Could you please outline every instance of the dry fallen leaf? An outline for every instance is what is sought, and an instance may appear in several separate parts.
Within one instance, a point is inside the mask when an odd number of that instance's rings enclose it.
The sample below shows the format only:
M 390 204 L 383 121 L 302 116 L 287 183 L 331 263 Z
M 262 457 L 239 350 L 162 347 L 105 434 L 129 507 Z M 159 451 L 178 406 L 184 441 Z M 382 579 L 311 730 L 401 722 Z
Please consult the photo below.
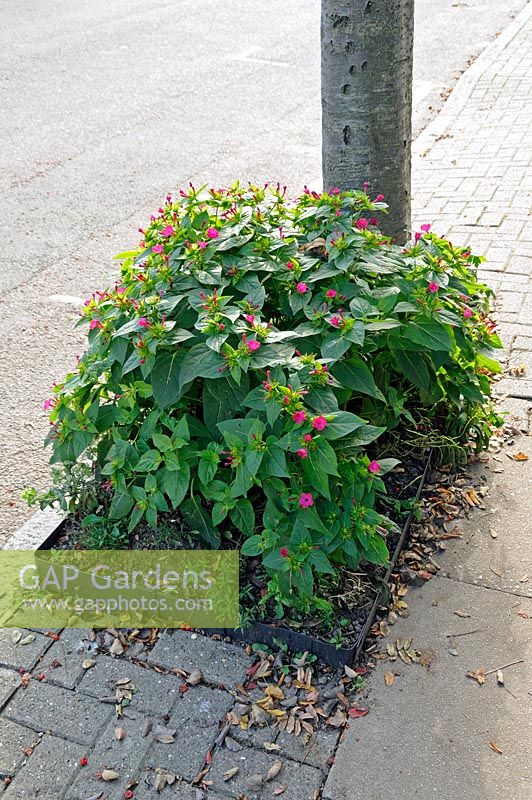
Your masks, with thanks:
M 116 739 L 120 741 L 126 738 L 126 731 L 121 727 L 117 727 L 115 730 L 115 735 Z
M 82 669 L 87 670 L 91 668 L 95 665 L 96 661 L 93 659 L 86 659 L 82 661 Z
M 104 769 L 101 774 L 102 780 L 108 782 L 116 780 L 120 777 L 118 772 L 114 770 L 110 769 Z
M 276 760 L 268 770 L 265 777 L 265 781 L 270 781 L 274 779 L 278 775 L 282 768 L 282 761 Z
M 503 671 L 499 669 L 499 670 L 496 671 L 496 675 L 497 683 L 502 686 L 504 686 L 505 682 L 504 681 L 504 676 Z
M 462 618 L 471 618 L 471 614 L 468 613 L 468 612 L 461 610 L 456 610 L 455 612 L 454 610 L 454 614 Z
M 508 457 L 512 459 L 513 460 L 523 462 L 528 460 L 528 456 L 524 453 L 520 451 L 514 454 L 508 454 Z
M 286 790 L 286 787 L 282 785 L 278 785 L 273 791 L 273 794 L 276 796 L 283 794 Z
M 476 681 L 479 685 L 483 685 L 486 680 L 486 675 L 484 666 L 479 668 L 480 669 L 470 671 L 466 673 L 466 676 L 471 678 Z
M 368 714 L 369 713 L 369 709 L 368 708 L 360 707 L 354 707 L 350 709 L 348 713 L 350 718 L 357 718 L 362 717 Z
M 263 748 L 268 752 L 280 752 L 281 748 L 278 744 L 270 742 L 264 742 L 263 744 Z
M 394 674 L 390 671 L 388 671 L 384 673 L 384 679 L 386 686 L 391 687 L 394 683 L 395 679 Z
M 194 686 L 200 684 L 203 680 L 203 673 L 198 669 L 194 669 L 189 675 L 186 680 L 189 685 Z
M 232 779 L 239 771 L 239 767 L 238 766 L 230 769 L 223 773 L 223 779 L 224 781 L 228 781 Z
M 503 752 L 498 746 L 495 742 L 491 742 L 490 741 L 489 746 L 495 753 L 499 754 L 503 754 Z

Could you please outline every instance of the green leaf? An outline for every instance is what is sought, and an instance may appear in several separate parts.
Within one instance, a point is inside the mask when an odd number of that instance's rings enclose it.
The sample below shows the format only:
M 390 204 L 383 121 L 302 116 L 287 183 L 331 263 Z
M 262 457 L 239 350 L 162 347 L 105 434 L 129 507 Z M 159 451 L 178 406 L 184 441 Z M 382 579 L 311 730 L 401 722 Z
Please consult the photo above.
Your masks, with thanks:
M 247 536 L 249 536 L 253 533 L 255 526 L 255 515 L 252 504 L 249 500 L 243 498 L 238 500 L 234 508 L 230 510 L 229 515 L 232 521 L 239 530 Z
M 353 357 L 336 364 L 331 368 L 331 372 L 342 386 L 383 401 L 385 399 L 382 393 L 376 385 L 371 371 L 365 362 L 360 357 Z
M 407 377 L 413 385 L 427 392 L 430 385 L 430 373 L 426 362 L 423 356 L 419 353 L 412 351 L 396 350 L 395 355 L 396 365 L 400 372 Z
M 159 451 L 164 452 L 168 450 L 172 449 L 172 442 L 169 436 L 158 432 L 155 432 L 152 437 L 154 445 L 156 446 Z
M 210 518 L 207 512 L 198 502 L 194 496 L 192 496 L 183 501 L 180 506 L 180 510 L 187 524 L 191 530 L 197 530 L 201 539 L 207 543 L 213 549 L 218 549 L 220 542 L 220 534 L 213 526 Z
M 164 408 L 175 403 L 180 397 L 182 393 L 182 389 L 180 385 L 180 369 L 184 359 L 183 351 L 176 350 L 170 351 L 164 351 L 157 355 L 154 368 L 151 374 L 151 380 L 154 398 L 157 404 L 162 408 Z
M 162 471 L 162 487 L 169 498 L 174 509 L 178 507 L 183 500 L 188 490 L 190 479 L 190 467 L 185 461 L 178 470 L 165 468 Z
M 334 414 L 333 418 L 321 433 L 321 435 L 330 440 L 333 440 L 341 438 L 366 425 L 366 421 L 350 412 L 341 411 Z
M 162 459 L 161 453 L 157 450 L 149 450 L 141 456 L 135 468 L 135 472 L 145 472 L 157 469 Z
M 262 539 L 260 535 L 254 535 L 244 541 L 240 550 L 241 555 L 252 557 L 262 554 Z
M 117 488 L 110 506 L 109 515 L 111 519 L 120 519 L 127 515 L 131 510 L 135 502 L 133 497 L 126 488 Z
M 316 548 L 311 551 L 310 558 L 311 563 L 314 568 L 317 572 L 324 573 L 334 574 L 334 570 L 326 554 L 320 548 Z
M 205 344 L 197 344 L 190 348 L 185 355 L 181 366 L 180 381 L 181 388 L 198 377 L 214 379 L 220 377 L 226 366 L 226 361 L 220 354 L 211 349 Z
M 343 337 L 336 333 L 327 335 L 322 341 L 321 348 L 321 357 L 328 360 L 338 360 L 348 351 L 351 346 L 351 342 L 345 337 Z
M 373 534 L 368 544 L 364 550 L 364 559 L 370 563 L 379 564 L 386 564 L 388 560 L 389 556 L 388 548 L 383 538 L 377 534 Z
M 416 321 L 411 321 L 404 325 L 401 333 L 402 337 L 419 345 L 425 349 L 450 352 L 453 348 L 453 343 L 450 335 L 444 326 L 436 322 L 428 321 L 424 322 Z
M 321 467 L 326 473 L 334 476 L 338 475 L 337 467 L 338 467 L 336 454 L 334 450 L 327 440 L 321 437 L 320 437 L 315 440 L 315 448 L 309 449 L 307 460 L 311 458 L 315 464 L 316 468 Z

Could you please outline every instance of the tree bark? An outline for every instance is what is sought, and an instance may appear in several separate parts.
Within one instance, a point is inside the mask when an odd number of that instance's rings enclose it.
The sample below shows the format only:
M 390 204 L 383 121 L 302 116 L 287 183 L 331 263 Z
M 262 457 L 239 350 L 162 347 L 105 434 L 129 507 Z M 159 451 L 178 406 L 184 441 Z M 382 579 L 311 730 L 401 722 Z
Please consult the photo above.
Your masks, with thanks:
M 366 180 L 372 194 L 383 193 L 390 212 L 381 225 L 384 231 L 404 244 L 410 227 L 411 203 L 411 139 L 414 0 L 322 0 L 321 61 L 322 89 L 322 137 L 323 181 L 325 190 L 337 186 L 343 189 L 360 188 Z

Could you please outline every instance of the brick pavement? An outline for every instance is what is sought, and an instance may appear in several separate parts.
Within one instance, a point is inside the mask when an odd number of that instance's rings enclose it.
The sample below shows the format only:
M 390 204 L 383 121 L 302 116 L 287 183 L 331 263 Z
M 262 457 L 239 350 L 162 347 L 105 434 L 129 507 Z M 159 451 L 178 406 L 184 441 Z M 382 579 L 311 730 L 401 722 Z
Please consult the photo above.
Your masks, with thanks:
M 501 394 L 532 397 L 532 159 L 532 8 L 529 4 L 510 27 L 482 55 L 461 80 L 437 119 L 416 141 L 413 168 L 414 219 L 416 224 L 431 222 L 433 230 L 487 258 L 478 275 L 497 292 L 497 315 L 510 365 L 525 363 L 528 368 L 523 377 L 504 378 L 499 387 Z

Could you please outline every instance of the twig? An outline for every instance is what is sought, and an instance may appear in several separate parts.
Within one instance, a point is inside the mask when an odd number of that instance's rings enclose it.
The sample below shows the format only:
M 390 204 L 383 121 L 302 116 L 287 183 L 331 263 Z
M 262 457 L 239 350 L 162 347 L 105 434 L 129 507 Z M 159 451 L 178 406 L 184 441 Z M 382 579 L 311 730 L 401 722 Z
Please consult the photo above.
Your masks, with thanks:
M 503 670 L 515 665 L 522 663 L 524 663 L 524 659 L 520 659 L 505 665 L 485 672 L 484 674 L 487 675 L 492 674 L 500 670 Z
M 448 638 L 453 638 L 462 636 L 469 635 L 485 631 L 485 629 L 477 629 L 469 631 L 463 632 L 450 634 L 446 634 L 447 639 Z

